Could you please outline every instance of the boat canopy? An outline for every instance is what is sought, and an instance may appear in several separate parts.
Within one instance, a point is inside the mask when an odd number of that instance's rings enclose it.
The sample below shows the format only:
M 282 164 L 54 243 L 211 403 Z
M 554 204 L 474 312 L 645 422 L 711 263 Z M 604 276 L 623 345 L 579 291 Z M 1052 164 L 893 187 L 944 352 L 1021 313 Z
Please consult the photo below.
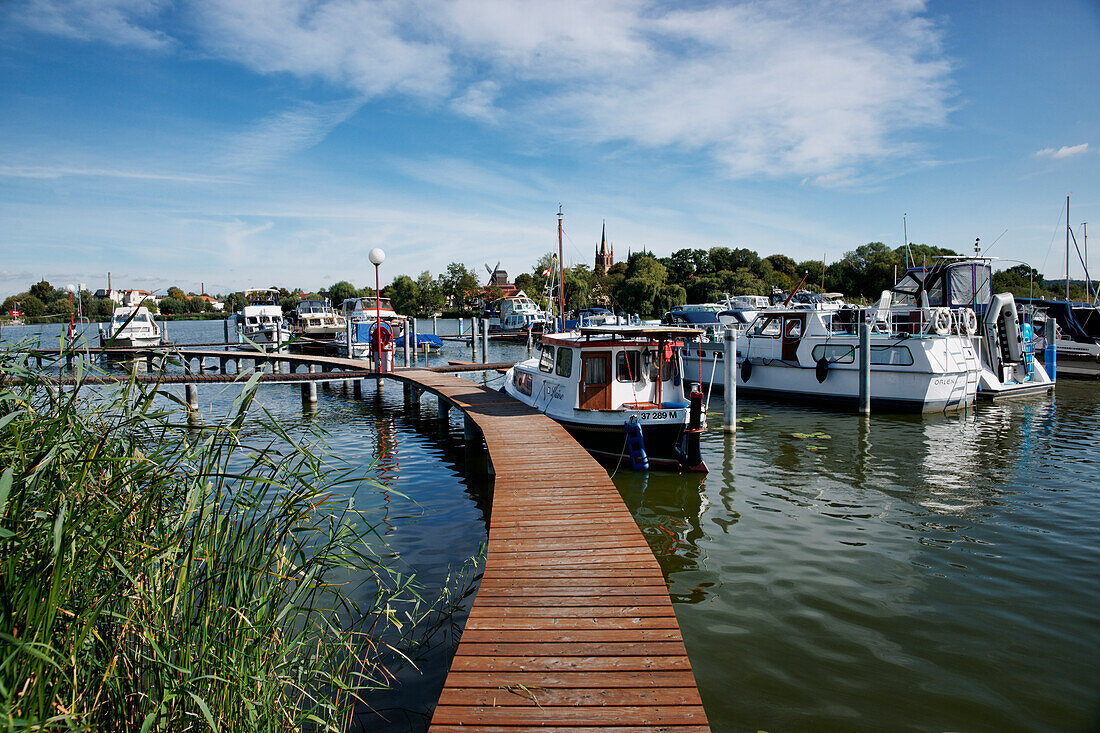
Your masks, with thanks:
M 579 329 L 582 336 L 608 335 L 626 338 L 646 338 L 651 339 L 674 338 L 689 338 L 701 336 L 704 332 L 702 329 L 685 327 L 665 326 L 630 325 L 605 325 L 601 326 L 583 326 Z
M 971 307 L 981 314 L 992 299 L 991 274 L 990 261 L 985 259 L 966 259 L 962 260 L 948 260 L 929 267 L 911 267 L 891 290 L 895 295 L 894 302 L 904 305 L 957 308 Z M 922 294 L 927 294 L 927 303 L 922 303 Z

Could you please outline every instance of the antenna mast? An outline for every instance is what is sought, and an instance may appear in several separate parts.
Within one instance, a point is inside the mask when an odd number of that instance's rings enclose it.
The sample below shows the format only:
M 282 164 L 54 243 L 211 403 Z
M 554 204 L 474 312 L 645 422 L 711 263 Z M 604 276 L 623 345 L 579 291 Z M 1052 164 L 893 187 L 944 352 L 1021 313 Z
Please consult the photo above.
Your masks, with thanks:
M 1069 294 L 1070 283 L 1069 278 L 1070 256 L 1070 214 L 1069 210 L 1071 193 L 1067 197 L 1066 212 L 1067 210 L 1066 223 L 1066 265 L 1065 274 L 1066 278 L 1065 287 L 1065 297 L 1068 304 L 1070 299 Z
M 565 331 L 565 314 L 564 291 L 564 273 L 563 250 L 563 234 L 562 217 L 563 219 L 562 205 L 559 203 L 559 212 L 557 213 L 558 221 L 559 257 L 559 269 L 560 273 L 559 290 L 559 298 L 561 317 L 561 330 Z
M 907 212 L 903 214 L 903 238 L 907 261 L 907 268 L 912 266 L 910 263 L 911 259 L 911 254 L 907 237 Z

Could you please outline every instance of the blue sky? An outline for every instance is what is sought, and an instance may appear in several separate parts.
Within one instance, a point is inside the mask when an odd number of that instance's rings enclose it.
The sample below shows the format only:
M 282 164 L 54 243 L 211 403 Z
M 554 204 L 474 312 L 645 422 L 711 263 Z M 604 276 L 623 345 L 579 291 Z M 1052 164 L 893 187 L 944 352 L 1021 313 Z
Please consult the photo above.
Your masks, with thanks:
M 921 2 L 917 0 L 654 3 L 629 1 L 365 0 L 15 0 L 0 4 L 0 295 L 18 291 L 37 279 L 102 287 L 110 270 L 115 287 L 206 289 L 214 293 L 270 284 L 315 289 L 342 279 L 373 284 L 367 252 L 378 245 L 387 251 L 382 280 L 462 262 L 479 270 L 496 262 L 515 275 L 556 247 L 556 210 L 565 207 L 566 263 L 590 262 L 604 219 L 618 256 L 643 247 L 663 256 L 683 247 L 744 246 L 762 253 L 832 260 L 871 240 L 900 246 L 905 212 L 911 241 L 968 250 L 978 236 L 994 256 L 1025 261 L 1058 278 L 1064 268 L 1064 198 L 1072 191 L 1071 224 L 1091 221 L 1100 244 L 1100 7 L 1095 0 L 1049 2 Z

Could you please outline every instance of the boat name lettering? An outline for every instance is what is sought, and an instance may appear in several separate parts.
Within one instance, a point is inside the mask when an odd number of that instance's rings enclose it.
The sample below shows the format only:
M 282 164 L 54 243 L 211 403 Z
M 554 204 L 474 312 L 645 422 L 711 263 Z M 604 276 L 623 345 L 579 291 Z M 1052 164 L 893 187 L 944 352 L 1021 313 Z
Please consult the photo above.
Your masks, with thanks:
M 544 388 L 546 393 L 550 399 L 554 399 L 559 400 L 564 398 L 564 391 L 561 385 L 554 384 L 554 385 L 547 384 Z

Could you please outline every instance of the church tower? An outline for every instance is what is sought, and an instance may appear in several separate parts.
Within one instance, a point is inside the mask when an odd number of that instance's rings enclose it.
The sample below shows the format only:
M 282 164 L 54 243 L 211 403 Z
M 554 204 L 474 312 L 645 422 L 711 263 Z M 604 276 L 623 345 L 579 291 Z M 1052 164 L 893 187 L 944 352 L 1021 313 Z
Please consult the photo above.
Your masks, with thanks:
M 595 261 L 595 271 L 602 275 L 606 275 L 609 269 L 614 263 L 613 248 L 613 244 L 606 239 L 606 222 L 604 222 L 601 240 L 596 250 Z

